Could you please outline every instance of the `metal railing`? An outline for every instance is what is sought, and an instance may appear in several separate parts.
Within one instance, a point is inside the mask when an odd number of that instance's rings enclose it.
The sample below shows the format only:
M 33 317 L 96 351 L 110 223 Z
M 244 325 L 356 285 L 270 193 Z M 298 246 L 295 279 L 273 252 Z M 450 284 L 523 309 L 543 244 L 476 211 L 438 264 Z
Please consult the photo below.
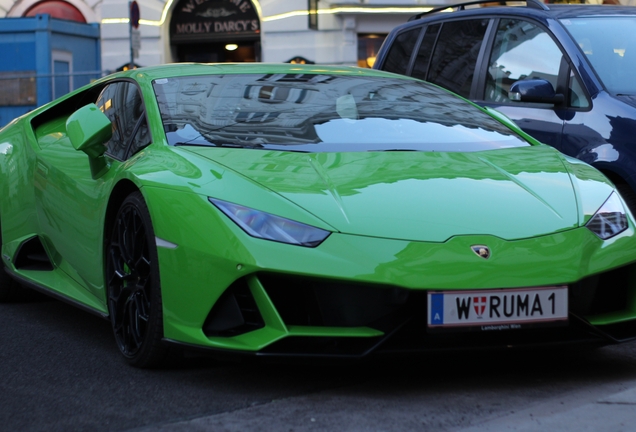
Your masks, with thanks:
M 38 74 L 33 71 L 16 71 L 0 72 L 0 107 L 38 106 L 53 100 L 94 80 L 115 72 L 108 70 L 101 70 L 97 71 L 87 71 L 64 73 L 56 73 Z

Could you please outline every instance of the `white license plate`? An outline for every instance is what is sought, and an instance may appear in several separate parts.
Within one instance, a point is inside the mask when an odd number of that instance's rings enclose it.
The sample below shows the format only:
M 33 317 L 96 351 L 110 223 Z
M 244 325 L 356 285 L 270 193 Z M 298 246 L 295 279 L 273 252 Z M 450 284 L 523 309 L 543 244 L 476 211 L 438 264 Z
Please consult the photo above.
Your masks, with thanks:
M 478 327 L 482 330 L 497 330 L 516 329 L 531 325 L 562 322 L 566 322 L 568 317 L 568 291 L 567 286 L 554 286 L 535 288 L 463 291 L 428 292 L 428 328 L 433 329 L 464 327 Z

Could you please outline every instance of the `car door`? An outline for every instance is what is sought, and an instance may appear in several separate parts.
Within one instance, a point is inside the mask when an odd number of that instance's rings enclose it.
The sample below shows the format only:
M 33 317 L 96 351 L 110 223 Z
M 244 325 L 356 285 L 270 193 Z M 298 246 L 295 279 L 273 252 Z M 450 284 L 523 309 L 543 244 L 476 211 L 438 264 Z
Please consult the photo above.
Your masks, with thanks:
M 52 142 L 38 153 L 36 180 L 37 187 L 37 205 L 41 229 L 57 266 L 99 299 L 103 297 L 103 228 L 108 196 L 122 164 L 132 153 L 148 144 L 150 140 L 140 92 L 135 83 L 128 81 L 120 81 L 107 84 L 95 102 L 111 121 L 113 134 L 107 145 L 106 154 L 110 167 L 105 175 L 94 180 L 86 153 L 76 150 L 64 134 L 59 134 L 62 138 Z
M 522 18 L 502 18 L 497 20 L 494 33 L 491 37 L 481 65 L 481 74 L 472 98 L 476 102 L 499 110 L 514 121 L 525 131 L 540 141 L 558 149 L 562 148 L 562 136 L 565 123 L 573 116 L 576 110 L 585 110 L 589 105 L 589 99 L 582 87 L 579 79 L 570 68 L 568 60 L 562 49 L 547 30 L 537 23 Z M 510 101 L 508 93 L 513 82 L 526 79 L 545 79 L 552 85 L 555 92 L 564 96 L 563 104 Z

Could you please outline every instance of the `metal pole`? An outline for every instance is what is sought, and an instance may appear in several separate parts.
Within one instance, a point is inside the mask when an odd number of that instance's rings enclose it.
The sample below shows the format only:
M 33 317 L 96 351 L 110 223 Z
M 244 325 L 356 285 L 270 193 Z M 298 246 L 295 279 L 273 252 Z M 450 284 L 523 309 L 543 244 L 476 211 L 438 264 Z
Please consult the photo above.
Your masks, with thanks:
M 133 29 L 132 24 L 131 10 L 132 6 L 132 1 L 128 1 L 129 21 L 129 38 L 130 54 L 130 58 L 129 69 L 133 69 L 134 67 L 134 52 L 132 42 L 132 33 Z

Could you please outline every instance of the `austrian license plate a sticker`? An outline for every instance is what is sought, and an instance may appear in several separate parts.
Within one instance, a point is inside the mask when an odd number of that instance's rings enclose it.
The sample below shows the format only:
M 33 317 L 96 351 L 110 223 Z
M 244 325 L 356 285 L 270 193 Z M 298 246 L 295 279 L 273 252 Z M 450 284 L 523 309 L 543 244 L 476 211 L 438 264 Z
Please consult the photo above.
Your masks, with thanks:
M 429 292 L 427 306 L 427 323 L 430 330 L 454 329 L 459 330 L 465 329 L 489 331 L 496 330 L 512 330 L 531 326 L 554 325 L 566 324 L 568 317 L 568 293 L 567 286 L 551 286 L 534 288 L 469 291 L 455 291 Z

